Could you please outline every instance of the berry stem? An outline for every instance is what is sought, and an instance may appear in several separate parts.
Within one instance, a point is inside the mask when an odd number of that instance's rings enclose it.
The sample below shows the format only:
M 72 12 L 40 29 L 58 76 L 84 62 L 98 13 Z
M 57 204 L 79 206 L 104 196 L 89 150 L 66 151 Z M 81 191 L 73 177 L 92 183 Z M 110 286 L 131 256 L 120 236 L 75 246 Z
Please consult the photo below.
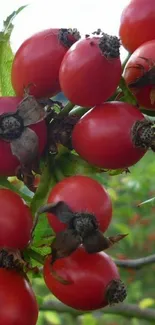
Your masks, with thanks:
M 81 117 L 82 116 L 92 108 L 85 107 L 77 106 L 78 107 L 74 107 L 70 112 L 69 115 L 76 115 Z
M 41 176 L 39 185 L 31 202 L 31 211 L 34 216 L 39 206 L 43 205 L 46 200 L 48 196 L 48 194 L 51 189 L 56 183 L 56 181 L 54 177 L 53 176 L 52 162 L 50 160 L 49 156 L 48 156 L 45 163 L 43 171 Z
M 43 256 L 39 253 L 30 248 L 29 248 L 25 250 L 25 252 L 27 255 L 41 264 L 44 265 L 45 256 Z
M 122 71 L 123 71 L 126 65 L 126 64 L 128 61 L 131 55 L 128 51 L 128 53 L 127 56 L 123 62 L 122 65 Z
M 134 96 L 131 92 L 127 86 L 123 77 L 122 76 L 120 82 L 119 86 L 122 90 L 124 94 L 123 98 L 124 97 L 125 97 L 125 101 L 133 105 L 137 106 L 137 102 Z
M 58 182 L 59 182 L 65 178 L 65 175 L 64 177 L 63 173 L 59 167 L 55 167 L 54 171 L 54 175 L 57 181 Z
M 59 117 L 63 117 L 68 115 L 70 111 L 74 108 L 75 104 L 74 104 L 70 102 L 68 102 L 60 112 L 59 115 Z

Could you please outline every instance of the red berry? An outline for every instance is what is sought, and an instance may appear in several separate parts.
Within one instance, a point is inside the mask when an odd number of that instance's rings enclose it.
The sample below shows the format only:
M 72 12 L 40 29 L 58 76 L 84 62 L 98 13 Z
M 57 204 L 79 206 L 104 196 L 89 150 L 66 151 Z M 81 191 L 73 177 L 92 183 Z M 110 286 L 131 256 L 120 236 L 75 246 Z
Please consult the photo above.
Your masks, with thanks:
M 112 216 L 112 205 L 111 200 L 106 190 L 96 181 L 86 176 L 77 175 L 66 178 L 60 182 L 55 185 L 51 191 L 48 198 L 48 203 L 53 202 L 51 203 L 56 203 L 60 201 L 64 201 L 70 208 L 74 212 L 86 212 L 94 214 L 99 224 L 100 229 L 104 232 L 108 227 L 110 223 Z M 48 219 L 52 229 L 56 232 L 63 230 L 67 227 L 64 223 L 60 222 L 56 216 L 48 212 Z
M 72 138 L 73 147 L 80 156 L 91 164 L 107 169 L 117 169 L 126 168 L 136 163 L 142 158 L 146 151 L 135 147 L 132 141 L 131 130 L 134 124 L 138 120 L 144 120 L 143 114 L 134 106 L 127 103 L 119 102 L 108 102 L 97 106 L 92 109 L 79 120 L 73 129 Z
M 0 247 L 2 248 L 4 247 L 14 249 L 18 249 L 22 250 L 27 246 L 31 238 L 31 232 L 33 224 L 33 219 L 29 207 L 27 206 L 19 195 L 8 189 L 0 189 L 0 207 L 1 211 L 0 218 Z
M 125 8 L 122 13 L 121 17 L 119 33 L 123 46 L 131 53 L 136 50 L 139 46 L 146 42 L 150 40 L 155 39 L 155 18 L 154 20 L 155 12 L 155 4 L 154 0 L 133 0 L 129 2 L 129 3 Z
M 18 50 L 15 56 L 12 67 L 12 84 L 17 96 L 23 96 L 24 87 L 30 86 L 30 93 L 36 97 L 51 97 L 61 91 L 59 81 L 59 70 L 61 62 L 64 56 L 68 49 L 80 36 L 76 30 L 58 29 L 47 29 L 36 34 L 32 36 L 23 43 Z
M 66 97 L 73 103 L 79 105 L 86 107 L 91 107 L 97 104 L 101 104 L 101 103 L 109 98 L 115 91 L 119 83 L 121 76 L 122 71 L 120 59 L 119 54 L 119 42 L 117 38 L 105 34 L 100 37 L 93 37 L 84 39 L 77 42 L 68 50 L 63 59 L 60 69 L 59 75 L 61 88 Z
M 124 74 L 125 81 L 136 98 L 140 106 L 142 106 L 146 109 L 155 110 L 155 87 L 154 89 L 155 81 L 155 40 L 153 40 L 143 44 L 132 54 L 125 67 Z
M 36 325 L 38 316 L 38 309 L 37 302 L 31 287 L 29 283 L 24 279 L 24 277 L 13 270 L 7 270 L 3 268 L 0 268 L 0 324 L 11 325 Z
M 45 261 L 44 270 L 43 269 L 45 283 L 49 289 L 59 300 L 73 308 L 86 311 L 98 309 L 115 302 L 123 301 L 126 296 L 124 285 L 120 281 L 120 277 L 116 266 L 110 257 L 104 253 L 89 254 L 84 251 L 83 248 L 80 248 L 68 257 L 56 261 L 51 269 L 51 259 L 50 255 Z M 52 274 L 52 269 L 60 277 L 68 282 L 68 285 L 62 283 Z M 113 286 L 113 293 L 111 290 Z M 118 288 L 116 288 L 118 284 Z
M 20 164 L 19 160 L 13 154 L 11 150 L 10 143 L 0 139 L 0 175 L 5 176 L 13 176 L 16 174 L 16 170 L 17 168 Z M 9 113 L 16 112 L 17 108 L 17 105 L 21 102 L 22 98 L 14 97 L 1 97 L 0 100 L 0 116 L 4 113 Z M 41 154 L 43 151 L 45 147 L 47 136 L 47 131 L 45 121 L 42 121 L 37 123 L 30 126 L 29 127 L 35 132 L 38 137 L 39 143 L 39 153 Z

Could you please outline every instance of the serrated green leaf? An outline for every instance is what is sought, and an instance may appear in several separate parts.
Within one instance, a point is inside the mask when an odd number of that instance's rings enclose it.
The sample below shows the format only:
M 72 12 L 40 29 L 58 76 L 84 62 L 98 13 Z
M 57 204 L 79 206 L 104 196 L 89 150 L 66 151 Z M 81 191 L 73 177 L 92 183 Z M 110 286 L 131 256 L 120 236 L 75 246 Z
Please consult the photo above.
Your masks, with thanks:
M 10 37 L 14 26 L 12 23 L 13 19 L 27 6 L 23 6 L 18 9 L 18 10 L 13 12 L 12 14 L 7 17 L 3 24 L 3 29 L 0 33 L 0 95 L 3 96 L 12 96 L 15 94 L 11 83 L 11 70 L 13 58 L 13 55 L 10 44 Z
M 19 7 L 17 10 L 12 12 L 6 19 L 3 23 L 4 27 L 3 31 L 5 36 L 7 34 L 9 38 L 10 36 L 14 26 L 13 25 L 12 23 L 15 18 L 23 9 L 27 7 L 27 5 L 26 5 Z
M 53 233 L 52 229 L 48 222 L 47 218 L 45 214 L 41 214 L 43 215 L 40 215 L 39 220 L 34 233 L 33 246 L 37 247 L 41 245 L 42 244 L 46 244 L 48 245 L 50 241 L 49 237 L 51 238 L 53 234 Z M 52 243 L 52 240 L 51 241 Z
M 14 91 L 12 87 L 11 80 L 10 75 L 11 77 L 11 69 L 13 57 L 13 55 L 9 42 L 4 42 L 0 40 L 0 95 L 3 96 L 12 96 L 14 95 Z

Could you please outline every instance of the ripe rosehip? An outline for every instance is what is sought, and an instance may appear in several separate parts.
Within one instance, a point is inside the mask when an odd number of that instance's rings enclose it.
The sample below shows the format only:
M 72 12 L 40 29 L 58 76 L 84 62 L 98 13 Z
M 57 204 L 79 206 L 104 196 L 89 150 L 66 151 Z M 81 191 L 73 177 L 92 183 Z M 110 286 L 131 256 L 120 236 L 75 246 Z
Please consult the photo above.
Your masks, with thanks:
M 126 296 L 126 291 L 124 286 L 120 279 L 119 273 L 115 264 L 109 256 L 103 252 L 90 255 L 83 250 L 83 248 L 80 248 L 68 257 L 56 261 L 54 265 L 51 268 L 51 255 L 45 260 L 44 271 L 43 269 L 45 283 L 49 289 L 59 300 L 73 308 L 85 311 L 98 309 L 104 307 L 109 304 L 117 303 L 124 300 Z M 58 280 L 58 276 L 69 283 L 65 284 Z
M 7 176 L 15 176 L 17 167 L 21 164 L 19 159 L 24 160 L 29 158 L 31 159 L 35 153 L 34 147 L 37 136 L 38 144 L 38 149 L 40 155 L 45 148 L 47 136 L 47 131 L 45 121 L 43 120 L 35 124 L 33 123 L 27 127 L 23 127 L 23 120 L 21 117 L 15 115 L 15 111 L 17 114 L 17 108 L 21 102 L 23 98 L 13 97 L 1 97 L 0 100 L 0 175 Z M 30 136 L 31 140 L 28 146 L 28 138 L 30 132 Z M 15 122 L 15 128 L 12 122 L 13 117 Z M 16 143 L 16 148 L 15 145 L 15 140 L 19 141 L 20 138 L 20 142 Z M 33 116 L 30 111 L 30 117 L 32 120 Z M 8 112 L 10 116 L 4 115 L 2 114 L 8 114 Z M 26 141 L 25 139 L 24 135 L 26 135 Z M 4 141 L 4 139 L 7 135 L 7 137 Z M 30 148 L 32 144 L 32 149 Z M 17 134 L 19 131 L 19 135 Z
M 85 176 L 79 175 L 75 175 L 77 176 L 72 176 L 64 179 L 53 187 L 49 195 L 48 199 L 48 203 L 56 203 L 62 201 L 66 203 L 70 208 L 74 212 L 85 212 L 91 214 L 95 216 L 99 225 L 100 230 L 104 232 L 108 227 L 110 223 L 112 216 L 112 203 L 110 198 L 107 192 L 104 187 L 100 185 L 97 181 Z M 67 225 L 59 220 L 54 214 L 48 212 L 48 219 L 51 226 L 55 232 L 58 232 L 65 229 Z
M 4 247 L 14 249 L 18 249 L 22 250 L 27 246 L 31 238 L 31 232 L 33 225 L 33 221 L 31 213 L 29 208 L 24 202 L 20 196 L 14 192 L 8 189 L 4 189 L 0 188 L 0 207 L 1 211 L 0 216 L 0 247 L 2 248 Z
M 14 270 L 7 270 L 4 268 L 0 268 L 0 324 L 11 325 L 15 324 L 16 325 L 36 325 L 38 316 L 38 308 L 36 299 L 31 287 L 27 280 L 23 276 L 19 274 Z
M 72 137 L 72 141 L 73 147 L 80 156 L 91 164 L 98 166 L 105 169 L 122 169 L 131 166 L 140 160 L 145 154 L 147 147 L 147 138 L 145 144 L 143 143 L 144 139 L 138 140 L 143 126 L 138 129 L 135 123 L 138 121 L 142 122 L 142 126 L 146 122 L 143 115 L 135 106 L 122 102 L 106 102 L 106 103 L 96 106 L 87 113 L 78 121 L 73 130 Z M 135 124 L 136 129 L 131 132 Z M 134 137 L 134 133 L 136 133 L 137 137 Z M 151 131 L 151 125 L 149 127 Z
M 64 57 L 60 67 L 59 76 L 61 88 L 66 97 L 73 103 L 85 107 L 91 107 L 95 105 L 100 104 L 106 100 L 115 92 L 120 80 L 122 72 L 121 63 L 119 55 L 119 49 L 120 45 L 117 37 L 113 37 L 103 33 L 101 37 L 95 36 L 80 40 L 73 45 L 67 52 Z
M 24 87 L 30 86 L 30 94 L 31 94 L 38 98 L 45 97 L 51 97 L 60 92 L 61 91 L 59 81 L 59 71 L 60 65 L 65 54 L 70 46 L 76 42 L 80 37 L 80 36 L 76 29 L 48 29 L 33 35 L 25 41 L 23 43 L 18 50 L 15 55 L 14 60 L 12 66 L 12 84 L 17 96 L 23 96 Z

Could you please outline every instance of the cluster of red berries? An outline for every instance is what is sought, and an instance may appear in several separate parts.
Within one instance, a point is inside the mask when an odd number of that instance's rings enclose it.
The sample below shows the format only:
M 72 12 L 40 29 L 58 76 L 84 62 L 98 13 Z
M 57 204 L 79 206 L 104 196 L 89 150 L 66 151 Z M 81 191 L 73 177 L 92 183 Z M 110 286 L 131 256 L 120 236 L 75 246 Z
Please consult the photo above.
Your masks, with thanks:
M 23 43 L 15 55 L 12 66 L 12 84 L 17 97 L 0 97 L 0 176 L 16 176 L 32 189 L 30 182 L 40 170 L 39 162 L 46 164 L 47 155 L 54 161 L 57 156 L 58 148 L 60 143 L 67 146 L 69 153 L 73 149 L 88 163 L 100 169 L 121 169 L 127 171 L 129 167 L 137 163 L 150 148 L 155 151 L 155 144 L 154 124 L 142 114 L 141 109 L 150 110 L 155 109 L 155 79 L 154 75 L 155 41 L 154 29 L 143 23 L 150 20 L 150 16 L 155 7 L 153 0 L 147 0 L 147 9 L 145 13 L 145 19 L 141 18 L 142 26 L 139 22 L 140 11 L 145 9 L 139 6 L 140 1 L 145 4 L 146 0 L 132 0 L 122 13 L 120 29 L 120 36 L 122 44 L 131 52 L 135 51 L 127 62 L 123 75 L 126 82 L 126 87 L 121 89 L 122 79 L 122 69 L 119 50 L 121 41 L 116 37 L 105 34 L 100 29 L 82 39 L 77 29 L 49 29 L 34 35 Z M 38 208 L 34 223 L 31 211 L 19 195 L 8 189 L 0 188 L 0 206 L 2 211 L 0 218 L 0 324 L 35 325 L 38 317 L 38 306 L 25 270 L 31 269 L 24 256 L 24 250 L 33 243 L 33 234 L 39 214 L 46 212 L 49 223 L 56 235 L 51 245 L 52 253 L 45 258 L 43 272 L 45 283 L 54 295 L 61 301 L 74 308 L 82 310 L 92 310 L 125 300 L 126 294 L 125 287 L 120 278 L 116 265 L 108 255 L 103 252 L 126 235 L 118 235 L 106 238 L 103 234 L 107 229 L 112 219 L 112 205 L 111 200 L 104 187 L 90 177 L 79 175 L 73 175 L 57 183 L 48 194 L 47 204 Z M 80 105 L 77 111 L 81 109 L 87 111 L 81 118 L 68 113 L 60 102 L 55 102 L 50 98 L 62 91 L 72 106 Z M 136 106 L 127 101 L 126 93 L 134 97 Z M 6 304 L 11 304 L 10 314 L 6 308 Z M 59 113 L 55 109 L 55 104 L 59 105 Z M 56 148 L 55 153 L 51 155 L 52 147 Z M 129 17 L 131 12 L 135 12 L 134 17 Z M 145 34 L 141 32 L 145 27 Z

